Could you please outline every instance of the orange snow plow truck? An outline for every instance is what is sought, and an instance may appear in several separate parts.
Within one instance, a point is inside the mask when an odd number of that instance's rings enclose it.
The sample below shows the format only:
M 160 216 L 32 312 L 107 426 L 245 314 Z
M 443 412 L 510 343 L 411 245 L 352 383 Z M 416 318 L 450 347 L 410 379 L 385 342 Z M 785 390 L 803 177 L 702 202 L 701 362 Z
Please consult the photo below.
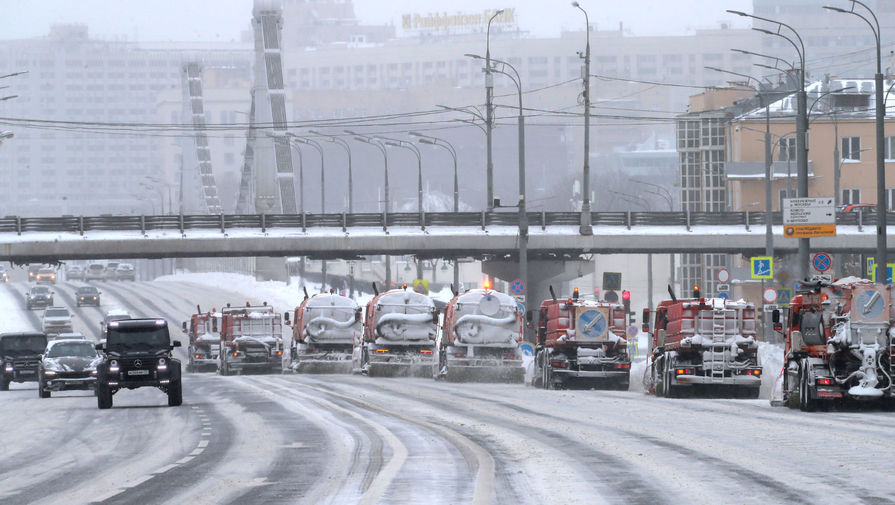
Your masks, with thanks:
M 190 321 L 182 321 L 182 330 L 189 336 L 189 360 L 187 366 L 187 372 L 210 371 L 216 371 L 219 363 L 220 337 L 219 329 L 221 314 L 214 309 L 210 312 L 202 312 L 198 305 L 197 312 L 191 316 Z
M 351 357 L 354 344 L 362 334 L 362 309 L 350 298 L 332 293 L 323 293 L 309 296 L 305 290 L 305 300 L 295 309 L 289 357 L 284 360 L 284 369 L 298 373 L 351 373 L 352 367 Z M 286 325 L 290 324 L 286 313 Z
M 438 312 L 431 297 L 405 289 L 394 289 L 380 294 L 374 284 L 374 290 L 378 293 L 367 305 L 362 339 L 358 339 L 354 347 L 352 359 L 353 371 L 371 376 L 398 376 L 431 377 L 434 363 L 434 353 L 438 316 Z
M 672 398 L 699 391 L 741 398 L 759 398 L 762 369 L 759 362 L 756 335 L 756 311 L 753 304 L 742 301 L 735 302 L 721 298 L 709 299 L 700 297 L 696 287 L 693 298 L 677 299 L 669 287 L 672 299 L 659 302 L 650 328 L 650 310 L 645 309 L 643 315 L 643 331 L 648 332 L 651 351 L 643 377 L 644 389 L 659 396 Z
M 892 287 L 857 278 L 851 277 L 832 282 L 817 277 L 802 285 L 786 311 L 784 365 L 771 398 L 771 405 L 785 405 L 807 411 L 847 401 L 882 402 L 892 405 L 893 400 L 892 381 L 895 352 L 891 328 L 895 313 L 892 307 Z M 779 323 L 779 313 L 774 313 L 775 323 Z
M 523 338 L 522 313 L 515 300 L 507 294 L 487 289 L 469 289 L 465 293 L 455 295 L 445 308 L 441 337 L 436 352 L 434 375 L 436 379 L 442 378 L 452 381 L 499 381 L 521 383 L 524 379 L 524 370 L 519 346 Z
M 568 300 L 557 300 L 551 285 L 551 299 L 542 302 L 539 311 L 537 334 L 537 349 L 534 363 L 535 367 L 532 379 L 532 386 L 548 389 L 585 389 L 598 388 L 628 390 L 631 362 L 627 349 L 627 340 L 623 338 L 625 325 L 625 310 L 623 305 L 597 301 L 580 299 L 577 287 Z

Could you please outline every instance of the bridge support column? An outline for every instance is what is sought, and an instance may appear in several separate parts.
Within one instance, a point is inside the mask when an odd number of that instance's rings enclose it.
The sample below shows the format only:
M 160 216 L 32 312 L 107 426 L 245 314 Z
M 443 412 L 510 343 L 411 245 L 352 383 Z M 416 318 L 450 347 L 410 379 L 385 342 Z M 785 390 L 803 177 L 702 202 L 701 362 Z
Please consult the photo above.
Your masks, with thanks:
M 571 290 L 567 286 L 568 281 L 580 278 L 595 271 L 595 265 L 593 261 L 578 260 L 528 260 L 528 274 L 529 280 L 526 291 L 524 304 L 527 310 L 532 310 L 536 322 L 537 318 L 537 310 L 541 302 L 550 297 L 548 286 L 552 285 L 558 297 L 571 296 Z M 483 262 L 482 271 L 486 274 L 505 281 L 510 282 L 518 278 L 519 266 L 517 261 L 496 260 Z M 526 340 L 534 341 L 534 330 L 527 330 Z

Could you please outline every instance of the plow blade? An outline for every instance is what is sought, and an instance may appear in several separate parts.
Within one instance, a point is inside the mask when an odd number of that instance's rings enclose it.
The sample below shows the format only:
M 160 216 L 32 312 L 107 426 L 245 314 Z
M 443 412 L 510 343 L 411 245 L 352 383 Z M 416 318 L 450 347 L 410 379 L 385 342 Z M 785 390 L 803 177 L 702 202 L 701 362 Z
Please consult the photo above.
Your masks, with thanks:
M 432 378 L 432 362 L 409 363 L 387 362 L 380 363 L 369 363 L 367 370 L 367 375 L 371 377 L 407 377 Z
M 523 383 L 525 371 L 524 367 L 475 367 L 449 366 L 443 378 L 450 382 L 494 382 L 517 383 Z
M 348 374 L 352 373 L 352 362 L 349 360 L 302 360 L 293 365 L 293 369 L 295 373 L 310 374 Z

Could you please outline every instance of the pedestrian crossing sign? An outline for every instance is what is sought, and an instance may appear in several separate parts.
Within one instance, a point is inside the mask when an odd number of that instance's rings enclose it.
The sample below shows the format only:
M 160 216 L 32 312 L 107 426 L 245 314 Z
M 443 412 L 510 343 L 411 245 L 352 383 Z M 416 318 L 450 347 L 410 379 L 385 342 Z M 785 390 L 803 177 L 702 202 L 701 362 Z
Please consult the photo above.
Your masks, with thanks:
M 751 279 L 773 279 L 773 257 L 750 257 L 751 269 Z

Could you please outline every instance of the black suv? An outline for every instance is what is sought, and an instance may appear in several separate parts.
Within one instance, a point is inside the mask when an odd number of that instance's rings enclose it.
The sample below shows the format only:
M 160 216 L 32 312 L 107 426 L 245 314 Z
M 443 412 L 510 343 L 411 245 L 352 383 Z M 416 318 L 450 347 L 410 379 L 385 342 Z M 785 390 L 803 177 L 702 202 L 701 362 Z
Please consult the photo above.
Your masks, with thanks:
M 96 394 L 99 409 L 107 409 L 112 407 L 112 396 L 122 388 L 157 387 L 168 395 L 168 406 L 180 406 L 182 401 L 181 362 L 172 358 L 172 349 L 181 345 L 178 340 L 171 342 L 167 322 L 163 319 L 129 319 L 109 322 L 106 331 L 106 342 L 96 344 L 96 349 L 104 352 L 104 358 L 97 368 Z
M 8 391 L 10 382 L 38 381 L 38 370 L 41 357 L 47 346 L 47 338 L 46 334 L 34 332 L 24 332 L 22 333 L 6 333 L 0 334 L 0 391 Z

